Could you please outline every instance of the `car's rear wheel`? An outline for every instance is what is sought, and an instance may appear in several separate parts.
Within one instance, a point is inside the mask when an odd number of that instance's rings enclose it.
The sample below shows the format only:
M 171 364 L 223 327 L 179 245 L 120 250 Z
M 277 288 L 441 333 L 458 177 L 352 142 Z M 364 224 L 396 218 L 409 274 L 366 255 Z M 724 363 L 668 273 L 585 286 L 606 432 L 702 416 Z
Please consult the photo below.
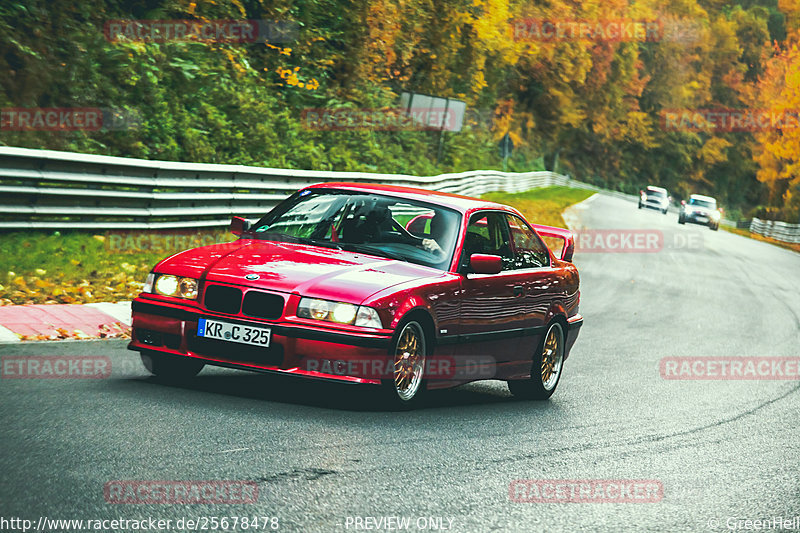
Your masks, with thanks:
M 534 358 L 530 378 L 521 380 L 511 380 L 507 382 L 510 392 L 515 396 L 526 399 L 546 400 L 554 393 L 560 379 L 563 364 L 565 344 L 563 328 L 559 322 L 552 322 L 540 343 Z
M 418 404 L 427 387 L 427 383 L 424 379 L 428 347 L 424 328 L 419 322 L 411 320 L 401 324 L 390 352 L 393 368 L 393 375 L 391 380 L 383 380 L 383 386 L 385 395 L 392 406 L 402 408 L 412 408 Z
M 152 374 L 160 378 L 172 380 L 188 379 L 197 375 L 202 369 L 205 366 L 203 362 L 180 356 L 164 355 L 156 352 L 148 351 L 142 351 L 140 354 L 142 362 L 146 369 Z

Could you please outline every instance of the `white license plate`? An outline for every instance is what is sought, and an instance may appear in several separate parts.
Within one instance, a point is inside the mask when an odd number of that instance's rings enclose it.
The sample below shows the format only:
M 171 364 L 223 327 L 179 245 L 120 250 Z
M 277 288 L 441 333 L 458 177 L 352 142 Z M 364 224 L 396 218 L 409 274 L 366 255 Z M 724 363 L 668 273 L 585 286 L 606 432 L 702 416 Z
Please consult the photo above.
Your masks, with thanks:
M 198 322 L 197 336 L 207 338 L 258 346 L 269 347 L 271 336 L 271 332 L 270 328 L 255 327 L 204 318 L 200 318 Z

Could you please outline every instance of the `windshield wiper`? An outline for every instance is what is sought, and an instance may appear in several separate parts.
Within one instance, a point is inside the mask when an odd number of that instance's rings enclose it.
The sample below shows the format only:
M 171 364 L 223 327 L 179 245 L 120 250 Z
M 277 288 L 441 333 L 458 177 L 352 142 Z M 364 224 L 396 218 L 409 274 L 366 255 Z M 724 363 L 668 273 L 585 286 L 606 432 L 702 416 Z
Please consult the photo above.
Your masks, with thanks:
M 340 248 L 349 251 L 368 253 L 375 255 L 383 256 L 392 259 L 408 262 L 408 259 L 399 254 L 385 250 L 375 246 L 365 244 L 345 243 L 340 243 Z

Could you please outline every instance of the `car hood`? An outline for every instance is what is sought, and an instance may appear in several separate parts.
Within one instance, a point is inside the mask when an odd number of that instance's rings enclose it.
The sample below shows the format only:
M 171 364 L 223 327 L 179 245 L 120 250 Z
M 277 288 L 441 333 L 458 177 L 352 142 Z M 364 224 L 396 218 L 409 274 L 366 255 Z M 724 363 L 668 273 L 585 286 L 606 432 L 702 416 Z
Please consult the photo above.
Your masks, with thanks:
M 372 294 L 391 286 L 423 278 L 435 278 L 446 274 L 439 270 L 396 260 L 369 255 L 309 245 L 255 240 L 242 240 L 232 243 L 215 245 L 191 249 L 172 256 L 158 265 L 157 272 L 165 272 L 213 281 L 354 303 L 361 303 Z M 247 280 L 247 275 L 257 275 L 259 279 Z

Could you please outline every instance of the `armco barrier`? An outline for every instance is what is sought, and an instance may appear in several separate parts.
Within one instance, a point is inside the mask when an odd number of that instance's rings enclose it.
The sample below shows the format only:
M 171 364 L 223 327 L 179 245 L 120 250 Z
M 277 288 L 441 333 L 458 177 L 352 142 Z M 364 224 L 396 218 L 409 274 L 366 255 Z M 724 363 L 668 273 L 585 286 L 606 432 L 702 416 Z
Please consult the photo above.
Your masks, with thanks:
M 492 191 L 518 192 L 551 185 L 571 185 L 572 179 L 549 172 L 507 173 L 496 171 L 474 171 L 427 177 L 392 174 L 275 169 L 248 166 L 168 162 L 7 147 L 0 148 L 0 229 L 42 228 L 141 229 L 215 227 L 227 225 L 232 215 L 258 218 L 291 193 L 309 184 L 329 181 L 372 182 L 419 187 L 473 196 Z
M 279 169 L 246 166 L 158 161 L 9 147 L 0 147 L 0 229 L 166 229 L 226 226 L 233 215 L 255 218 L 262 215 L 291 193 L 311 183 L 336 181 L 369 182 L 418 187 L 472 196 L 494 191 L 519 192 L 541 187 L 559 185 L 596 191 L 633 202 L 638 202 L 638 196 L 605 190 L 552 172 L 507 173 L 493 170 L 473 171 L 424 177 L 409 175 Z
M 791 243 L 800 243 L 800 224 L 791 224 L 779 221 L 763 221 L 757 218 L 753 218 L 750 224 L 750 232 L 759 234 L 763 236 L 784 242 Z

